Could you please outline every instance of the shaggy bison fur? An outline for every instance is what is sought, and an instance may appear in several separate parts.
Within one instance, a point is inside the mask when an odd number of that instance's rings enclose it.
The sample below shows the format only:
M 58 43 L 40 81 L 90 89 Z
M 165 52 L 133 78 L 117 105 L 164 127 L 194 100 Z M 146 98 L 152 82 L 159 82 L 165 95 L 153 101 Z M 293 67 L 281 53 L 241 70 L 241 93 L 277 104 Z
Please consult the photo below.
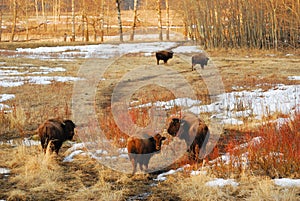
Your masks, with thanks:
M 198 156 L 203 157 L 204 157 L 206 150 L 206 146 L 210 133 L 209 135 L 209 130 L 207 126 L 204 121 L 192 114 L 187 113 L 181 118 L 173 118 L 168 127 L 167 132 L 174 137 L 178 137 L 181 139 L 185 140 L 186 143 L 188 148 L 187 150 L 191 155 L 191 156 L 194 160 L 198 159 Z
M 205 65 L 207 65 L 209 58 L 205 55 L 207 54 L 201 53 L 200 54 L 194 55 L 192 57 L 192 71 L 194 70 L 194 66 L 197 64 L 200 64 L 202 69 L 203 69 Z
M 140 170 L 143 171 L 143 165 L 145 166 L 146 170 L 148 169 L 149 159 L 156 153 L 160 153 L 158 152 L 162 149 L 161 148 L 162 141 L 166 139 L 167 138 L 163 137 L 159 134 L 157 134 L 153 137 L 147 134 L 143 134 L 141 137 L 133 136 L 129 137 L 127 141 L 127 146 L 129 158 L 131 162 L 133 167 L 133 170 L 132 174 L 135 174 L 138 162 L 139 164 Z
M 169 59 L 173 58 L 173 53 L 172 51 L 162 50 L 164 51 L 160 51 L 156 52 L 157 65 L 159 65 L 159 61 L 162 60 L 163 60 L 165 64 L 166 64 Z
M 58 154 L 59 150 L 61 147 L 64 141 L 68 140 L 72 140 L 72 139 L 74 135 L 75 124 L 70 120 L 50 119 L 49 119 L 39 126 L 38 131 L 42 147 L 45 153 L 46 153 L 47 147 L 49 143 L 51 143 L 50 145 L 52 153 L 54 151 Z

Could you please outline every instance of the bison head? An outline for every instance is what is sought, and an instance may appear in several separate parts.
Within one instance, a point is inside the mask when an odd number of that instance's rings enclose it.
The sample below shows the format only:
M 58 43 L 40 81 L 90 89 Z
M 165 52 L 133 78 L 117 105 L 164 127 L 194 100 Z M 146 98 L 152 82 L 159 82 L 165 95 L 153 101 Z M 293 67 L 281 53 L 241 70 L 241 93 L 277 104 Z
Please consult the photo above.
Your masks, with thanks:
M 173 53 L 173 51 L 169 51 L 169 57 L 172 58 L 173 58 L 174 51 Z
M 160 134 L 156 134 L 153 138 L 155 141 L 155 147 L 156 151 L 160 151 L 161 149 L 161 147 L 162 141 L 166 139 L 166 137 L 162 137 Z
M 188 133 L 190 126 L 188 122 L 182 119 L 174 118 L 173 118 L 168 127 L 167 132 L 174 137 L 180 137 L 178 138 L 183 139 L 187 138 Z
M 173 118 L 169 125 L 168 129 L 167 130 L 168 133 L 174 137 L 174 135 L 175 137 L 178 131 L 179 131 L 180 125 L 180 119 L 176 118 Z
M 209 64 L 208 63 L 209 58 L 207 56 L 205 60 L 205 65 Z
M 76 126 L 71 120 L 64 120 L 62 125 L 64 132 L 67 136 L 67 140 L 72 140 L 72 139 L 74 135 L 74 130 Z

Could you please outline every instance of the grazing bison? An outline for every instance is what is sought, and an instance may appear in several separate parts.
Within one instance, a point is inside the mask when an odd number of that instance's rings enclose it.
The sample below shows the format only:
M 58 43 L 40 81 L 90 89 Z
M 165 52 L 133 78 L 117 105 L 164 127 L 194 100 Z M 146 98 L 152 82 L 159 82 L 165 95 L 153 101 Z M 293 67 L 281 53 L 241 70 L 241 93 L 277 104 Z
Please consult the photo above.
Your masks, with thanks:
M 143 165 L 144 165 L 147 171 L 148 167 L 148 166 L 150 158 L 156 153 L 158 153 L 161 149 L 161 147 L 162 141 L 166 139 L 167 138 L 163 137 L 159 134 L 157 134 L 153 137 L 148 135 L 149 134 L 144 134 L 141 138 L 133 136 L 129 137 L 127 141 L 127 146 L 129 158 L 131 162 L 133 167 L 133 171 L 132 174 L 135 174 L 137 165 L 139 162 L 140 170 L 143 171 Z
M 209 59 L 206 55 L 207 54 L 202 53 L 198 53 L 200 54 L 194 55 L 192 57 L 192 71 L 194 70 L 194 66 L 197 64 L 200 64 L 202 69 L 203 69 L 206 64 L 207 66 L 207 63 Z
M 160 51 L 156 52 L 157 65 L 159 65 L 159 61 L 162 60 L 163 60 L 165 64 L 166 64 L 169 59 L 173 58 L 173 52 L 171 51 L 163 50 L 165 51 Z
M 167 132 L 174 137 L 178 137 L 181 139 L 185 140 L 186 143 L 188 148 L 188 152 L 191 153 L 192 158 L 196 160 L 198 156 L 203 157 L 205 154 L 206 150 L 206 146 L 209 136 L 209 130 L 206 124 L 200 119 L 194 115 L 189 113 L 186 113 L 181 119 L 177 118 L 173 118 L 168 127 Z
M 54 151 L 58 154 L 59 150 L 61 147 L 64 141 L 68 140 L 72 140 L 74 133 L 75 124 L 70 120 L 50 119 L 45 121 L 42 125 L 40 125 L 38 129 L 38 133 L 40 138 L 42 147 L 45 153 L 46 153 L 47 147 L 50 142 L 51 144 L 51 149 L 52 153 Z

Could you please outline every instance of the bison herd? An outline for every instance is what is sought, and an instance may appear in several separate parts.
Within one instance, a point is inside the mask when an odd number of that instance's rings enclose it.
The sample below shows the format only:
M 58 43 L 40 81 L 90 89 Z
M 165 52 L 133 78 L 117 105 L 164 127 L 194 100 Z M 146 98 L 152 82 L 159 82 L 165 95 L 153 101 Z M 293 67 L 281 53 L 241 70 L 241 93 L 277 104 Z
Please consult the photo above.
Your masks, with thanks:
M 191 157 L 195 160 L 205 155 L 205 149 L 209 136 L 209 130 L 204 121 L 192 114 L 186 114 L 180 118 L 173 118 L 169 124 L 166 132 L 173 137 L 177 137 L 180 139 L 184 140 L 187 146 L 187 152 L 189 152 Z M 133 175 L 136 171 L 137 163 L 143 172 L 143 165 L 148 170 L 149 159 L 155 154 L 160 152 L 162 143 L 166 138 L 157 133 L 153 137 L 147 133 L 142 133 L 141 135 L 128 137 L 127 143 L 128 155 L 133 167 Z M 75 124 L 70 120 L 63 120 L 56 118 L 58 119 L 49 119 L 39 126 L 37 130 L 44 153 L 49 149 L 52 152 L 58 153 L 64 141 L 73 139 L 74 134 Z M 200 53 L 192 56 L 192 72 L 196 64 L 200 64 L 203 69 L 209 59 L 204 53 Z M 158 66 L 161 59 L 166 64 L 169 59 L 173 58 L 173 52 L 171 51 L 166 50 L 157 52 L 155 53 Z
M 192 58 L 192 72 L 194 69 L 195 65 L 199 64 L 201 66 L 202 70 L 206 64 L 207 66 L 209 59 L 205 53 L 198 53 L 200 54 L 193 55 Z M 156 55 L 157 65 L 159 65 L 159 60 L 163 60 L 165 64 L 166 64 L 169 59 L 173 58 L 173 51 L 165 50 L 161 51 L 156 52 L 155 57 Z
M 192 114 L 188 113 L 179 118 L 172 118 L 167 129 L 167 133 L 173 137 L 177 137 L 180 139 L 184 140 L 187 146 L 187 152 L 189 152 L 192 159 L 196 160 L 200 157 L 204 157 L 205 153 L 205 149 L 209 136 L 209 129 L 203 120 Z M 167 138 L 158 133 L 156 133 L 153 137 L 146 132 L 136 135 L 130 136 L 127 140 L 127 149 L 129 158 L 132 164 L 133 170 L 132 174 L 135 174 L 137 168 L 137 164 L 139 164 L 140 170 L 148 169 L 149 161 L 153 155 L 159 153 L 161 150 L 162 142 Z M 64 141 L 73 139 L 74 134 L 75 124 L 71 120 L 49 119 L 40 125 L 37 130 L 43 151 L 46 153 L 47 149 L 52 152 L 58 153 Z
M 209 130 L 205 122 L 193 114 L 187 113 L 181 118 L 173 118 L 169 124 L 167 131 L 171 136 L 184 140 L 187 146 L 187 152 L 189 152 L 192 159 L 196 160 L 200 157 L 204 157 L 206 153 L 206 146 L 210 135 Z M 148 169 L 149 159 L 155 154 L 161 152 L 161 147 L 162 141 L 166 139 L 166 138 L 157 133 L 154 137 L 144 134 L 137 137 L 133 136 L 129 137 L 127 141 L 127 146 L 129 158 L 133 166 L 133 170 L 132 174 L 135 174 L 137 165 L 138 163 L 142 172 L 143 170 L 143 164 L 147 170 Z

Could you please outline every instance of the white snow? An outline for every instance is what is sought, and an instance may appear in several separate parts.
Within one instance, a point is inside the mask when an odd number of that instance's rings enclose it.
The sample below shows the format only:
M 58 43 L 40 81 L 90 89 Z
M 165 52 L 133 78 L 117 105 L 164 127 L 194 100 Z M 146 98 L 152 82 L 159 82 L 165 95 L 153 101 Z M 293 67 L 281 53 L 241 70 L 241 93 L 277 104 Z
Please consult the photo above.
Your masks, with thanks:
M 40 141 L 34 140 L 32 140 L 28 138 L 24 138 L 22 142 L 23 145 L 26 146 L 36 146 L 40 145 Z
M 191 53 L 204 52 L 196 46 L 182 46 L 176 47 L 180 43 L 174 42 L 142 42 L 140 43 L 132 43 L 110 44 L 89 45 L 71 46 L 43 47 L 33 48 L 17 48 L 16 51 L 10 51 L 16 54 L 13 56 L 19 56 L 31 58 L 46 59 L 53 59 L 51 58 L 60 59 L 88 58 L 99 58 L 108 59 L 117 56 L 123 55 L 129 53 L 143 53 L 147 56 L 152 56 L 154 52 L 161 50 L 174 48 L 173 51 L 176 53 Z M 139 35 L 136 35 L 135 38 L 139 40 Z M 151 35 L 147 35 L 147 37 L 151 37 Z M 153 37 L 157 37 L 157 35 L 153 35 Z M 2 52 L 8 50 L 0 50 Z
M 74 157 L 77 155 L 79 155 L 83 153 L 85 153 L 81 150 L 76 150 L 74 151 L 69 155 L 64 158 L 63 162 L 72 162 Z
M 135 106 L 134 108 L 141 108 L 154 106 L 163 108 L 168 109 L 169 109 L 175 106 L 189 107 L 194 105 L 198 105 L 202 103 L 201 102 L 200 100 L 194 100 L 190 98 L 176 98 L 176 99 L 168 101 L 159 101 L 152 103 L 148 103 Z M 131 105 L 136 105 L 137 103 L 137 101 L 133 101 L 132 103 L 131 101 Z
M 114 160 L 119 158 L 123 158 L 128 159 L 128 153 L 127 148 L 120 148 L 117 150 L 118 152 L 117 154 L 113 154 L 109 153 L 109 151 L 102 149 L 93 150 L 93 151 L 86 149 L 86 145 L 87 146 L 91 145 L 92 147 L 96 144 L 91 142 L 90 142 L 87 142 L 83 143 L 75 143 L 65 152 L 69 154 L 64 158 L 63 162 L 70 162 L 72 161 L 74 156 L 79 155 L 83 155 L 88 156 L 97 160 L 107 159 L 110 160 Z
M 214 187 L 218 186 L 216 187 L 223 187 L 227 185 L 232 185 L 230 186 L 236 187 L 240 184 L 236 182 L 232 179 L 227 179 L 217 178 L 213 180 L 208 182 L 205 185 L 207 186 Z
M 15 98 L 15 95 L 13 94 L 0 94 L 0 102 L 2 102 Z
M 0 141 L 0 145 L 18 146 L 20 145 L 27 146 L 35 146 L 40 145 L 40 141 L 29 139 L 31 138 L 24 138 L 20 140 L 17 139 L 17 140 L 10 139 L 12 140 L 2 141 Z
M 2 110 L 6 110 L 10 108 L 10 106 L 6 104 L 2 104 L 1 102 L 8 101 L 6 100 L 14 99 L 15 97 L 15 95 L 11 94 L 0 94 L 0 112 Z
M 288 80 L 300 80 L 300 76 L 288 76 Z
M 176 173 L 180 171 L 182 171 L 185 169 L 183 168 L 179 168 L 175 170 L 169 170 L 168 172 L 162 173 L 157 176 L 158 177 L 153 180 L 158 181 L 164 181 L 168 178 L 166 178 L 167 175 L 171 175 Z
M 185 107 L 184 110 L 197 114 L 204 113 L 212 113 L 211 118 L 216 118 L 221 119 L 222 124 L 240 125 L 244 123 L 240 118 L 252 118 L 257 120 L 261 120 L 265 116 L 271 115 L 275 113 L 280 113 L 292 116 L 300 105 L 300 85 L 277 85 L 266 91 L 260 89 L 249 91 L 242 91 L 225 93 L 221 94 L 217 97 L 217 101 L 207 105 L 201 105 L 201 100 L 193 100 L 189 98 L 177 98 L 173 100 L 162 102 L 161 100 L 154 103 L 149 103 L 138 105 L 134 102 L 130 103 L 136 108 L 155 106 L 164 108 L 165 109 L 169 109 L 175 106 Z
M 235 120 L 235 118 L 240 117 L 249 117 L 253 116 L 257 119 L 262 119 L 263 116 L 271 115 L 278 112 L 285 114 L 292 114 L 295 112 L 295 108 L 299 107 L 300 99 L 300 85 L 278 85 L 273 88 L 267 91 L 259 89 L 251 91 L 245 91 L 225 93 L 218 96 L 218 101 L 213 103 L 209 105 L 199 106 L 195 106 L 190 109 L 190 111 L 195 113 L 204 112 L 210 112 L 217 113 L 216 117 L 225 120 L 224 123 L 226 123 L 232 119 L 232 122 L 240 124 L 240 121 Z
M 38 59 L 45 58 L 43 59 L 52 58 L 100 58 L 107 59 L 112 57 L 129 53 L 142 53 L 140 52 L 149 53 L 154 52 L 165 49 L 168 49 L 175 46 L 178 43 L 174 42 L 149 42 L 145 43 L 134 43 L 112 44 L 86 45 L 76 46 L 66 46 L 50 47 L 28 48 L 17 48 L 16 54 L 27 53 L 21 56 L 32 58 L 40 58 Z
M 9 174 L 10 173 L 10 169 L 6 168 L 0 168 L 0 174 Z
M 81 79 L 81 78 L 66 76 L 40 76 L 42 75 L 46 75 L 51 73 L 54 72 L 58 73 L 67 71 L 65 70 L 67 69 L 60 67 L 56 67 L 38 66 L 34 66 L 31 64 L 23 64 L 20 66 L 0 66 L 0 87 L 15 87 L 23 85 L 26 83 L 35 84 L 50 84 L 53 82 L 63 82 L 76 81 Z
M 4 77 L 0 77 L 0 86 L 5 87 L 14 87 L 24 85 L 25 83 L 36 84 L 50 84 L 53 82 L 65 82 L 81 80 L 81 78 L 66 76 L 2 76 Z
M 292 179 L 286 178 L 282 178 L 280 179 L 274 179 L 274 183 L 279 186 L 284 187 L 300 187 L 300 179 Z
M 197 171 L 193 170 L 192 170 L 190 174 L 192 176 L 203 175 L 207 175 L 207 171 L 201 170 L 195 170 Z

